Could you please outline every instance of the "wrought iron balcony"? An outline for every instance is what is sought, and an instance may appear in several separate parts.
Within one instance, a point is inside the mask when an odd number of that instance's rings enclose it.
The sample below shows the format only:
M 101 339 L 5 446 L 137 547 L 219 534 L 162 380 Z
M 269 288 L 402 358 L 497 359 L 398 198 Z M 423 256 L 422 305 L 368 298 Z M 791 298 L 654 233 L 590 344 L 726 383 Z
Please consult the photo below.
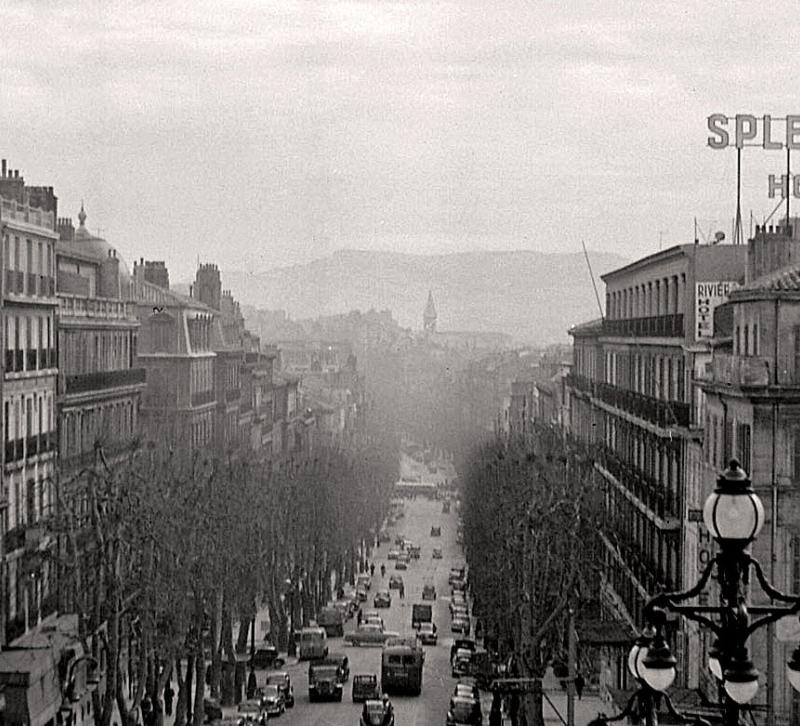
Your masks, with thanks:
M 607 336 L 632 337 L 684 337 L 684 314 L 673 314 L 671 315 L 616 319 L 607 319 L 603 321 L 603 334 Z
M 586 376 L 571 372 L 566 377 L 566 384 L 576 390 L 582 391 L 590 395 L 594 395 L 597 383 L 596 381 Z
M 144 368 L 131 368 L 121 370 L 87 373 L 65 377 L 65 393 L 70 394 L 84 393 L 89 391 L 142 384 L 146 383 L 146 372 Z
M 203 391 L 192 394 L 192 406 L 201 406 L 215 401 L 215 396 L 213 390 Z
M 676 401 L 668 401 L 626 389 L 607 383 L 597 383 L 595 395 L 606 403 L 621 409 L 661 427 L 666 427 L 674 425 L 689 427 L 691 418 L 691 406 L 687 403 Z

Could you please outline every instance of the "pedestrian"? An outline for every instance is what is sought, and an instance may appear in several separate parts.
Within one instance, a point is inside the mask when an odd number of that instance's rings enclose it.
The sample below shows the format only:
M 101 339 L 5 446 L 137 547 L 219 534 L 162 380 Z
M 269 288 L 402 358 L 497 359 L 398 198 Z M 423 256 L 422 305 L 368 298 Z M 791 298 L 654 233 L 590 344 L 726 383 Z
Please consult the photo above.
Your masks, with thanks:
M 374 574 L 375 567 L 374 562 L 372 563 L 370 563 L 370 576 L 373 576 Z
M 399 595 L 401 599 L 404 599 L 404 585 L 405 584 L 401 583 L 399 589 Z
M 579 671 L 575 678 L 574 682 L 575 690 L 579 700 L 581 700 L 583 691 L 585 684 L 585 679 Z
M 495 692 L 493 696 L 489 717 L 489 726 L 502 726 L 503 719 L 502 710 L 502 700 L 499 693 Z
M 384 564 L 382 563 L 380 568 L 381 572 L 381 576 L 382 578 L 386 576 L 385 575 L 386 569 Z
M 357 614 L 357 626 L 360 627 L 362 623 L 362 611 L 360 607 Z
M 246 689 L 247 699 L 251 699 L 255 697 L 256 687 L 257 689 L 257 683 L 255 671 L 251 667 L 250 673 L 248 677 Z
M 337 599 L 341 599 L 340 600 L 344 598 L 344 591 L 343 587 L 339 586 L 337 590 Z
M 174 696 L 175 694 L 170 681 L 168 681 L 165 687 L 164 692 L 165 714 L 168 716 L 172 716 L 172 708 Z

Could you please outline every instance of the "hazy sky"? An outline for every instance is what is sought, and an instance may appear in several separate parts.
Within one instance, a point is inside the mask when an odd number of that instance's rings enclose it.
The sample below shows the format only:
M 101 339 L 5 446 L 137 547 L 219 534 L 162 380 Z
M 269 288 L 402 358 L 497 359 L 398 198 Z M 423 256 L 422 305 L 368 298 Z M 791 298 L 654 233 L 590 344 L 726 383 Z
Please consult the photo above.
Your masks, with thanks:
M 706 117 L 711 113 L 800 113 L 795 69 L 800 67 L 800 17 L 796 3 L 610 2 L 337 0 L 97 2 L 56 0 L 6 1 L 0 4 L 0 154 L 31 183 L 55 186 L 62 215 L 76 216 L 83 197 L 93 231 L 99 229 L 130 262 L 139 256 L 167 260 L 174 279 L 188 279 L 198 258 L 229 268 L 261 269 L 317 257 L 340 247 L 387 248 L 426 253 L 480 248 L 577 250 L 581 244 L 633 257 L 673 243 L 691 241 L 695 215 L 706 233 L 729 228 L 735 205 L 735 150 L 713 151 L 706 147 Z M 767 198 L 767 173 L 785 168 L 782 153 L 745 149 L 744 213 L 764 217 L 775 204 Z

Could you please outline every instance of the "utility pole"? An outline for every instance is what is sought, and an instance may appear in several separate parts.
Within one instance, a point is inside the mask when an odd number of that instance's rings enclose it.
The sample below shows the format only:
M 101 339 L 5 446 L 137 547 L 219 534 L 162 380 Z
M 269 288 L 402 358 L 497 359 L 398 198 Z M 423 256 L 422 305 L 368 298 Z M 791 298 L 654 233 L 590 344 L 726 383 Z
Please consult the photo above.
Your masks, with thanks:
M 577 673 L 576 663 L 577 655 L 577 649 L 575 627 L 575 611 L 571 606 L 568 611 L 568 669 L 567 692 L 567 726 L 575 726 L 575 680 Z

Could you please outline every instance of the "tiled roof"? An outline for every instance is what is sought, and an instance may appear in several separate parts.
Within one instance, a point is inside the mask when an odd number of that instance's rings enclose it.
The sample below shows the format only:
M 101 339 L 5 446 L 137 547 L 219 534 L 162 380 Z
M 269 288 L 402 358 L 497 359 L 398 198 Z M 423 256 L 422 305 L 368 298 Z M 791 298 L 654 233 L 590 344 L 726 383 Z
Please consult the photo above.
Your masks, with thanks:
M 763 291 L 771 291 L 800 292 L 800 266 L 796 263 L 789 266 L 781 268 L 758 278 L 735 290 L 734 292 Z

